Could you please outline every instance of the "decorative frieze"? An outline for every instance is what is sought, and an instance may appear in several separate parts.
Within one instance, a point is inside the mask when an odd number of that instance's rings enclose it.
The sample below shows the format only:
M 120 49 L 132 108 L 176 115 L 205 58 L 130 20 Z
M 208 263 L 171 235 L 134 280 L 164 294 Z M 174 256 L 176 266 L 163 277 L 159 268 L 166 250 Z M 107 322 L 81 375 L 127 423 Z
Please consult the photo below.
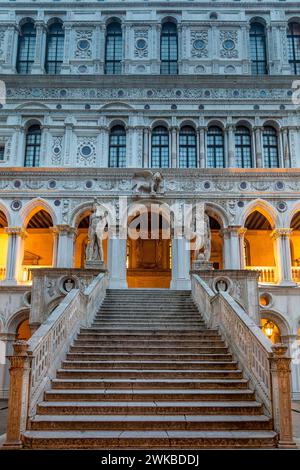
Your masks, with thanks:
M 203 58 L 203 57 L 207 58 L 208 56 L 208 32 L 207 30 L 204 30 L 200 31 L 191 31 L 191 55 L 192 57 Z
M 148 57 L 148 43 L 149 29 L 150 28 L 146 27 L 145 28 L 141 28 L 137 29 L 134 30 L 134 56 L 138 58 L 143 58 Z
M 221 46 L 220 55 L 223 58 L 227 58 L 229 59 L 234 58 L 238 58 L 238 33 L 237 31 L 220 31 L 220 42 Z

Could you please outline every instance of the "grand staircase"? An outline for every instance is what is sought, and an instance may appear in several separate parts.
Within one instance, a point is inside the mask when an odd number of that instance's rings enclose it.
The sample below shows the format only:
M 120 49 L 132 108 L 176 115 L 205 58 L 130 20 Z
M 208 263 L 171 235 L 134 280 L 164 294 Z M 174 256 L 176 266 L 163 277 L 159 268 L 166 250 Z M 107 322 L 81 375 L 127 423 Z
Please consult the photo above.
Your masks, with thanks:
M 134 449 L 169 448 L 180 449 L 210 447 L 266 448 L 275 446 L 276 436 L 272 429 L 272 422 L 263 412 L 262 405 L 258 401 L 217 330 L 208 329 L 193 302 L 189 292 L 160 289 L 132 289 L 128 290 L 109 290 L 91 328 L 82 328 L 44 398 L 37 408 L 37 413 L 29 422 L 28 429 L 22 437 L 26 448 L 63 448 Z

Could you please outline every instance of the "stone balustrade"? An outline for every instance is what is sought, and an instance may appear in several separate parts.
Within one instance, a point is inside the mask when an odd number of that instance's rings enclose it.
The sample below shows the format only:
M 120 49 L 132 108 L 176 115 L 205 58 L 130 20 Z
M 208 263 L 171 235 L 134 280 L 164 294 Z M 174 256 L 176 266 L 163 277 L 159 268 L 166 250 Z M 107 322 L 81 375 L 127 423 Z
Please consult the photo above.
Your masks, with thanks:
M 89 326 L 95 313 L 99 308 L 105 296 L 107 284 L 107 274 L 104 272 L 99 274 L 83 292 L 74 288 L 69 293 L 43 324 L 38 328 L 29 341 L 17 341 L 14 345 L 14 354 L 10 358 L 11 365 L 10 370 L 10 379 L 9 406 L 7 433 L 7 438 L 4 446 L 8 448 L 15 448 L 22 447 L 21 434 L 26 428 L 27 418 L 34 413 L 38 402 L 54 376 L 58 367 L 65 355 L 76 334 L 81 326 Z
M 280 344 L 273 345 L 254 322 L 233 298 L 225 291 L 220 290 L 217 294 L 196 274 L 192 274 L 192 295 L 200 311 L 210 327 L 218 328 L 240 363 L 250 383 L 263 403 L 266 411 L 273 419 L 274 429 L 278 434 L 278 447 L 289 448 L 294 446 L 292 428 L 291 401 L 291 374 L 290 365 L 291 359 L 287 355 L 287 346 Z

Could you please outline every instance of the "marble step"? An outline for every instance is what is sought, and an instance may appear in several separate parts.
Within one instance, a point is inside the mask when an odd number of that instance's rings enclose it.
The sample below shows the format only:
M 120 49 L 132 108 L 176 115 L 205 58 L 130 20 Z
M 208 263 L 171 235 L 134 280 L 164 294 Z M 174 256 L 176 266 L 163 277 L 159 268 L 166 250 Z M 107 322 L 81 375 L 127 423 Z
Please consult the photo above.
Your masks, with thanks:
M 129 390 L 138 389 L 182 389 L 183 387 L 187 390 L 210 389 L 244 389 L 248 387 L 248 380 L 246 379 L 192 379 L 157 379 L 147 379 L 143 378 L 137 379 L 100 379 L 63 379 L 57 378 L 52 380 L 52 389 L 98 389 L 102 388 L 109 389 L 131 389 Z
M 114 378 L 124 378 L 128 379 L 149 378 L 155 379 L 156 378 L 194 378 L 198 379 L 205 378 L 242 378 L 242 370 L 219 370 L 215 369 L 209 370 L 198 369 L 182 370 L 170 369 L 166 370 L 156 369 L 113 369 L 59 369 L 57 372 L 57 378 Z
M 180 369 L 184 371 L 201 369 L 202 370 L 236 370 L 237 366 L 237 361 L 181 361 L 177 362 L 173 361 L 168 361 L 166 362 L 153 360 L 149 361 L 142 360 L 136 361 L 126 359 L 128 360 L 100 361 L 90 361 L 66 360 L 62 362 L 62 369 L 95 369 L 93 370 L 101 369 L 110 370 L 117 369 L 121 370 L 125 369 L 150 370 L 178 370 Z
M 241 415 L 245 414 L 258 415 L 262 414 L 262 405 L 255 401 L 215 401 L 211 400 L 207 401 L 161 401 L 157 400 L 153 401 L 110 401 L 107 400 L 94 402 L 88 401 L 84 402 L 70 401 L 44 401 L 38 404 L 37 409 L 37 414 L 62 415 L 60 414 L 86 415 L 97 414 L 95 415 L 111 414 L 115 415 L 130 414 L 153 414 L 157 415 L 176 414 L 184 415 L 185 414 L 202 415 L 237 414 Z
M 129 353 L 123 352 L 122 354 L 113 352 L 107 353 L 95 353 L 73 352 L 67 354 L 67 361 L 76 361 L 80 360 L 87 361 L 105 361 L 103 360 L 112 361 L 117 361 L 126 359 L 139 360 L 143 361 L 145 360 L 164 361 L 168 360 L 181 361 L 205 361 L 214 362 L 215 360 L 224 362 L 227 361 L 232 361 L 232 355 L 228 353 L 226 354 L 182 354 L 168 353 L 164 354 L 142 353 Z
M 44 400 L 52 402 L 57 401 L 105 401 L 128 401 L 132 400 L 140 402 L 143 401 L 193 401 L 206 401 L 210 400 L 217 401 L 243 401 L 254 400 L 254 392 L 249 389 L 235 390 L 225 390 L 221 389 L 215 390 L 207 390 L 163 389 L 146 389 L 142 390 L 134 389 L 130 390 L 118 389 L 104 389 L 84 390 L 79 390 L 75 389 L 69 390 L 50 390 L 44 393 Z
M 56 416 L 50 415 L 37 415 L 29 422 L 31 430 L 131 430 L 129 431 L 176 430 L 198 431 L 201 430 L 224 430 L 228 431 L 243 430 L 272 430 L 272 422 L 268 417 L 261 415 L 245 415 L 241 416 L 233 415 L 215 415 L 209 416 L 205 415 L 201 416 L 189 415 L 86 415 L 60 415 Z
M 107 345 L 102 345 L 102 340 L 101 343 L 95 343 L 95 345 L 87 345 L 83 341 L 81 345 L 75 344 L 70 347 L 70 352 L 82 353 L 108 353 L 141 354 L 145 352 L 153 354 L 219 354 L 226 354 L 229 349 L 225 346 L 212 346 L 209 344 L 206 346 L 177 346 L 176 343 L 167 345 L 163 343 L 159 346 L 151 346 L 147 342 L 147 348 L 143 347 L 143 342 L 139 342 L 137 346 L 128 346 L 126 342 L 120 346 L 120 344 L 115 344 L 107 343 Z

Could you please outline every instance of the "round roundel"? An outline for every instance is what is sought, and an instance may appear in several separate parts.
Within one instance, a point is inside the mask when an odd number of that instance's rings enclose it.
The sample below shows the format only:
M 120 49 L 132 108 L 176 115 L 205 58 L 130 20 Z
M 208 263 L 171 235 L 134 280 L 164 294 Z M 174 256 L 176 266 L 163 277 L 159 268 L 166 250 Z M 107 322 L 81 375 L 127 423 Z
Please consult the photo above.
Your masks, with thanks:
M 227 50 L 231 50 L 234 49 L 235 45 L 234 41 L 230 39 L 223 41 L 223 48 Z
M 53 148 L 53 152 L 55 155 L 59 155 L 61 151 L 60 147 L 56 146 Z
M 17 211 L 21 209 L 22 205 L 21 201 L 19 200 L 14 200 L 13 202 L 12 200 L 11 207 L 14 211 Z
M 139 50 L 145 49 L 145 48 L 147 44 L 146 40 L 141 38 L 142 39 L 137 39 L 136 44 L 137 49 L 141 49 Z
M 80 152 L 83 157 L 87 157 L 91 156 L 92 152 L 92 148 L 88 145 L 83 145 L 80 151 Z
M 83 39 L 79 40 L 77 44 L 78 48 L 84 51 L 85 50 L 89 49 L 90 47 L 90 42 L 86 39 Z
M 205 43 L 202 39 L 196 39 L 193 43 L 193 45 L 194 49 L 198 50 L 202 50 L 205 49 L 206 44 Z

